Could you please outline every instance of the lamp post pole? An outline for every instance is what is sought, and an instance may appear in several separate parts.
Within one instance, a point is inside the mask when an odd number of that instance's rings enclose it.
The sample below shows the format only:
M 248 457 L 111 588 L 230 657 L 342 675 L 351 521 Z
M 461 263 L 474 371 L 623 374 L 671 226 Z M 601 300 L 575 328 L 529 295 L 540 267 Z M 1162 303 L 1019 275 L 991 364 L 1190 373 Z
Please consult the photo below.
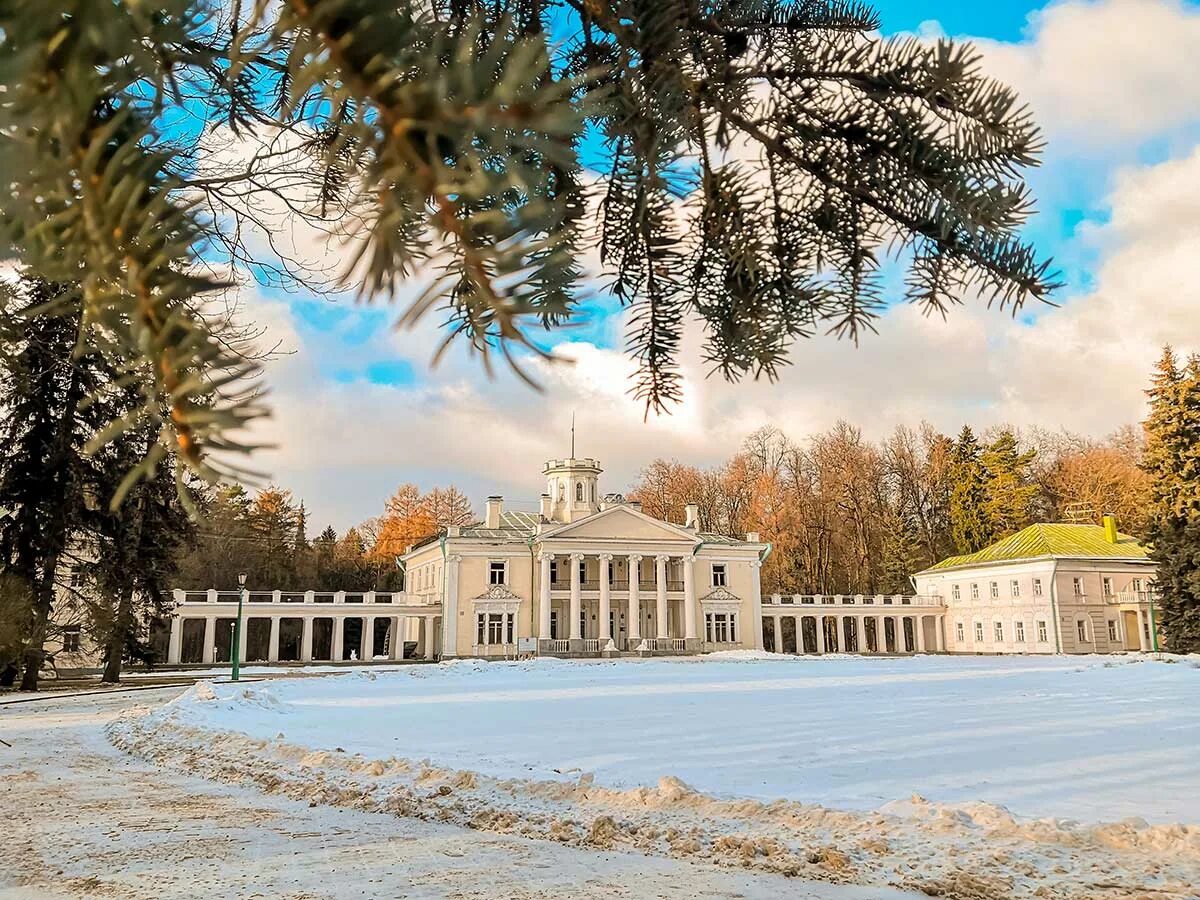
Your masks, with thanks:
M 238 578 L 239 587 L 237 616 L 234 628 L 231 652 L 232 678 L 235 682 L 239 680 L 240 668 L 240 649 L 242 638 L 243 606 L 246 591 L 245 586 L 247 578 L 246 573 L 239 573 Z

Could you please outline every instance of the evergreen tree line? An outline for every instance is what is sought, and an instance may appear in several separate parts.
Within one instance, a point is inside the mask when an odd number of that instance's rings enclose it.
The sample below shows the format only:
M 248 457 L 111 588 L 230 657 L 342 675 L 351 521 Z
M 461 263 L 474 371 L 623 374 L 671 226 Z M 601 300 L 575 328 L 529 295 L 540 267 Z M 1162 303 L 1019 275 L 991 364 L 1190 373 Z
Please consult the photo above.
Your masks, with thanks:
M 698 503 L 702 530 L 735 535 L 756 532 L 773 546 L 763 570 L 763 591 L 787 593 L 910 592 L 909 575 L 950 555 L 973 552 L 1036 521 L 1098 522 L 1106 511 L 1116 515 L 1124 532 L 1147 536 L 1151 477 L 1141 468 L 1144 449 L 1140 432 L 1129 427 L 1100 442 L 1065 433 L 1002 427 L 978 434 L 967 425 L 953 438 L 924 423 L 917 429 L 898 427 L 884 441 L 867 441 L 859 429 L 843 421 L 827 431 L 796 443 L 772 426 L 751 433 L 738 453 L 722 465 L 707 470 L 659 459 L 646 468 L 631 493 L 648 513 L 682 523 L 686 503 Z
M 1146 445 L 1144 465 L 1151 478 L 1149 537 L 1156 562 L 1162 624 L 1168 648 L 1176 652 L 1200 652 L 1200 356 L 1192 355 L 1183 365 L 1169 346 L 1158 361 L 1149 395 L 1151 408 L 1145 425 Z
M 7 351 L 0 356 L 0 683 L 11 684 L 19 674 L 22 689 L 36 690 L 47 645 L 60 639 L 62 623 L 73 618 L 103 650 L 106 682 L 118 680 L 123 662 L 150 660 L 149 627 L 167 608 L 176 555 L 194 531 L 179 498 L 175 462 L 161 446 L 156 428 L 143 418 L 114 437 L 105 432 L 108 423 L 136 415 L 146 402 L 139 385 L 143 363 L 119 364 L 113 356 L 81 349 L 82 318 L 71 300 L 78 288 L 26 278 L 16 285 L 0 283 L 0 338 Z M 150 461 L 137 480 L 127 475 L 141 460 Z M 110 501 L 124 497 L 119 511 Z

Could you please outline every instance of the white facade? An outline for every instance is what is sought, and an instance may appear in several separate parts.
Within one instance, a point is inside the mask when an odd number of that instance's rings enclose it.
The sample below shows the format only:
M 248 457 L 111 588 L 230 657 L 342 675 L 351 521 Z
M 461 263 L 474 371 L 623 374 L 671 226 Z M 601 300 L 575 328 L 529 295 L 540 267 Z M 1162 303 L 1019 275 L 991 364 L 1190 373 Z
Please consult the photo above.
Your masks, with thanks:
M 1109 555 L 1075 555 L 1052 552 L 1034 557 L 977 561 L 964 556 L 961 563 L 929 569 L 914 576 L 917 593 L 938 597 L 945 605 L 946 652 L 1011 654 L 1102 653 L 1157 649 L 1154 618 L 1153 581 L 1155 568 L 1140 546 L 1122 536 L 1129 549 L 1125 556 L 1118 543 Z M 1098 526 L 1050 526 L 1059 529 L 1100 527 Z

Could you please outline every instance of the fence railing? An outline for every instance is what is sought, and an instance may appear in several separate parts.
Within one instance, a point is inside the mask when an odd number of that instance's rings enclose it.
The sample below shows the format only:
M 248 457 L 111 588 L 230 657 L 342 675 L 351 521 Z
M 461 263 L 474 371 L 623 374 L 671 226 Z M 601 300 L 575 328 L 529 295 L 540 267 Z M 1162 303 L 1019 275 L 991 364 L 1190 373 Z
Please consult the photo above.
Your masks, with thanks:
M 540 639 L 538 646 L 539 654 L 564 654 L 569 652 L 569 641 L 564 639 Z
M 409 602 L 405 592 L 359 591 L 355 592 L 339 591 L 246 591 L 245 602 L 251 604 L 370 604 L 403 605 Z M 238 602 L 239 590 L 191 590 L 175 589 L 172 596 L 178 605 L 216 604 L 234 604 Z M 424 605 L 414 596 L 412 605 Z
M 930 595 L 841 595 L 782 595 L 777 594 L 763 597 L 763 606 L 810 606 L 827 607 L 860 606 L 900 606 L 945 607 L 945 601 L 943 597 Z

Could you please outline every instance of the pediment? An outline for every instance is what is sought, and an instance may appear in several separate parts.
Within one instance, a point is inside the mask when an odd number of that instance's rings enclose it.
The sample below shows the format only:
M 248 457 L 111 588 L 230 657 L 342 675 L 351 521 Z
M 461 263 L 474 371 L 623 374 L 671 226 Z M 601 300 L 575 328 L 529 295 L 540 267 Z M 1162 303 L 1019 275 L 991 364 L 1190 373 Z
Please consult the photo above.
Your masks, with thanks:
M 694 533 L 681 527 L 656 519 L 627 506 L 617 506 L 599 512 L 585 518 L 542 533 L 540 539 L 565 539 L 663 541 L 694 543 L 699 539 Z

